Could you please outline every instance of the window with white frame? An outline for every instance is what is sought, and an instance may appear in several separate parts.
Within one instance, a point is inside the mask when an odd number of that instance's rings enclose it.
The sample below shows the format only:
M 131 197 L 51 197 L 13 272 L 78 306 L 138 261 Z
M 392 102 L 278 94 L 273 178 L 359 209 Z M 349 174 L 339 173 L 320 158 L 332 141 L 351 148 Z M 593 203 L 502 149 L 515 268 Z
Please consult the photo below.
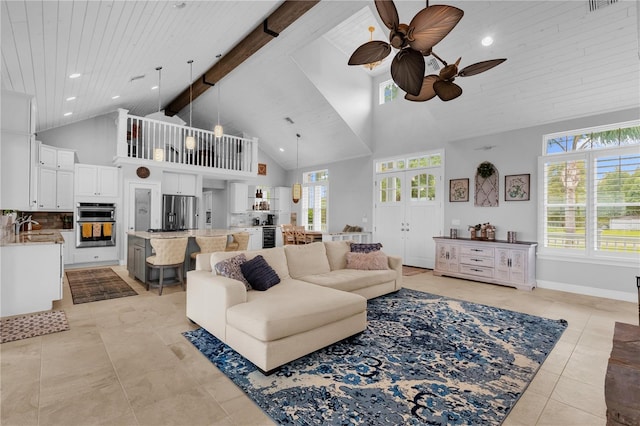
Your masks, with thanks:
M 391 102 L 397 98 L 399 88 L 392 79 L 390 79 L 379 84 L 379 103 L 380 105 Z
M 302 192 L 302 208 L 300 224 L 304 226 L 308 230 L 327 232 L 328 228 L 327 218 L 328 198 L 328 189 L 329 185 L 328 176 L 328 170 L 323 170 L 308 172 L 303 174 Z
M 640 252 L 640 122 L 634 121 L 620 124 L 560 133 L 544 136 L 544 154 L 539 161 L 539 173 L 542 177 L 541 194 L 541 215 L 542 225 L 539 230 L 539 238 L 542 242 L 541 252 L 583 256 L 593 258 L 637 259 Z

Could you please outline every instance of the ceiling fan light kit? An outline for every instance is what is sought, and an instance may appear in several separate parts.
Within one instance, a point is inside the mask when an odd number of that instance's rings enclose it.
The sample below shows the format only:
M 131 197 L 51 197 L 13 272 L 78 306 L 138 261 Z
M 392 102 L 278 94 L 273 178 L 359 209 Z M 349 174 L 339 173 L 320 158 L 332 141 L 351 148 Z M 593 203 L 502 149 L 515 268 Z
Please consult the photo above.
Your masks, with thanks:
M 390 30 L 389 43 L 382 41 L 370 41 L 362 45 L 355 50 L 348 61 L 349 65 L 367 65 L 384 59 L 391 53 L 392 48 L 398 50 L 391 63 L 391 75 L 397 86 L 406 92 L 405 99 L 418 102 L 427 101 L 437 96 L 445 102 L 454 99 L 462 95 L 462 87 L 452 82 L 458 77 L 466 77 L 486 71 L 507 60 L 505 59 L 494 59 L 473 64 L 459 70 L 460 57 L 454 64 L 449 65 L 432 51 L 433 47 L 448 35 L 465 14 L 462 10 L 452 6 L 442 5 L 429 6 L 428 1 L 425 8 L 418 12 L 408 24 L 400 23 L 397 10 L 392 0 L 374 0 L 375 6 L 385 26 Z M 444 65 L 438 75 L 432 74 L 425 76 L 425 57 L 431 55 Z

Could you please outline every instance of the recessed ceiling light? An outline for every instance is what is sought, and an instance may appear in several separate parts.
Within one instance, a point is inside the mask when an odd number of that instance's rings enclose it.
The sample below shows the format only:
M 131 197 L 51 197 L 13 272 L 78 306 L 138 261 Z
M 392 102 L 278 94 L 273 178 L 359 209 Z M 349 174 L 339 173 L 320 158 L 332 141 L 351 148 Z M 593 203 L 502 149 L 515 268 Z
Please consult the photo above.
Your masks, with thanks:
M 483 46 L 487 47 L 488 46 L 492 45 L 494 40 L 493 39 L 491 36 L 487 36 L 483 38 L 481 42 Z
M 151 90 L 155 90 L 159 88 L 158 87 L 157 84 L 155 87 L 154 85 L 151 89 Z
M 69 74 L 69 78 L 74 79 L 79 77 L 82 75 L 79 73 L 74 73 L 70 75 Z
M 121 96 L 119 95 L 115 95 L 110 98 L 112 99 L 117 99 Z
M 280 153 L 281 152 L 282 152 L 286 151 L 282 148 L 279 148 Z
M 66 98 L 66 101 L 72 101 L 76 99 L 76 98 L 75 96 L 71 96 L 71 97 Z
M 66 112 L 68 113 L 64 113 L 65 118 L 66 116 L 70 116 L 74 113 L 70 112 Z

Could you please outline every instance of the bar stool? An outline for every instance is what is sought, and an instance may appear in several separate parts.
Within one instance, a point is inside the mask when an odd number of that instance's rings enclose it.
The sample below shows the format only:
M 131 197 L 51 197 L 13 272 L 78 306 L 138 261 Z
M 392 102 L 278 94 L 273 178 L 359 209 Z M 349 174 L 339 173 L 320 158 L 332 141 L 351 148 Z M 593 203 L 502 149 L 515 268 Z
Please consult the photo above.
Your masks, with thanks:
M 159 295 L 162 295 L 164 280 L 164 268 L 174 268 L 176 271 L 176 276 L 184 291 L 183 269 L 188 238 L 154 238 L 150 239 L 150 243 L 156 254 L 148 257 L 146 260 L 146 268 L 159 269 Z M 147 273 L 146 288 L 149 291 L 150 281 L 150 273 Z
M 247 250 L 250 234 L 247 232 L 236 233 L 232 234 L 233 241 L 229 243 L 226 247 L 226 251 L 240 251 Z
M 205 253 L 210 253 L 222 251 L 225 251 L 227 242 L 227 235 L 218 235 L 220 236 L 199 237 L 195 237 L 195 241 L 200 249 L 200 251 L 194 252 L 190 255 L 192 264 L 194 263 L 198 254 Z

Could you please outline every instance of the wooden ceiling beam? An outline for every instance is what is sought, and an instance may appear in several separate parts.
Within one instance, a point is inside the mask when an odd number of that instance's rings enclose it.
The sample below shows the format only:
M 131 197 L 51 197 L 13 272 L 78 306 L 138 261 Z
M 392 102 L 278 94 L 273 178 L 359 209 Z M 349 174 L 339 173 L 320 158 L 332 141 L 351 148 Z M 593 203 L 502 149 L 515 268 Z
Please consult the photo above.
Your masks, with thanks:
M 195 99 L 223 78 L 283 31 L 290 25 L 319 2 L 319 0 L 285 0 L 277 9 L 225 55 L 221 58 L 207 71 L 192 83 L 193 99 Z M 165 107 L 165 115 L 173 116 L 190 104 L 189 86 Z

